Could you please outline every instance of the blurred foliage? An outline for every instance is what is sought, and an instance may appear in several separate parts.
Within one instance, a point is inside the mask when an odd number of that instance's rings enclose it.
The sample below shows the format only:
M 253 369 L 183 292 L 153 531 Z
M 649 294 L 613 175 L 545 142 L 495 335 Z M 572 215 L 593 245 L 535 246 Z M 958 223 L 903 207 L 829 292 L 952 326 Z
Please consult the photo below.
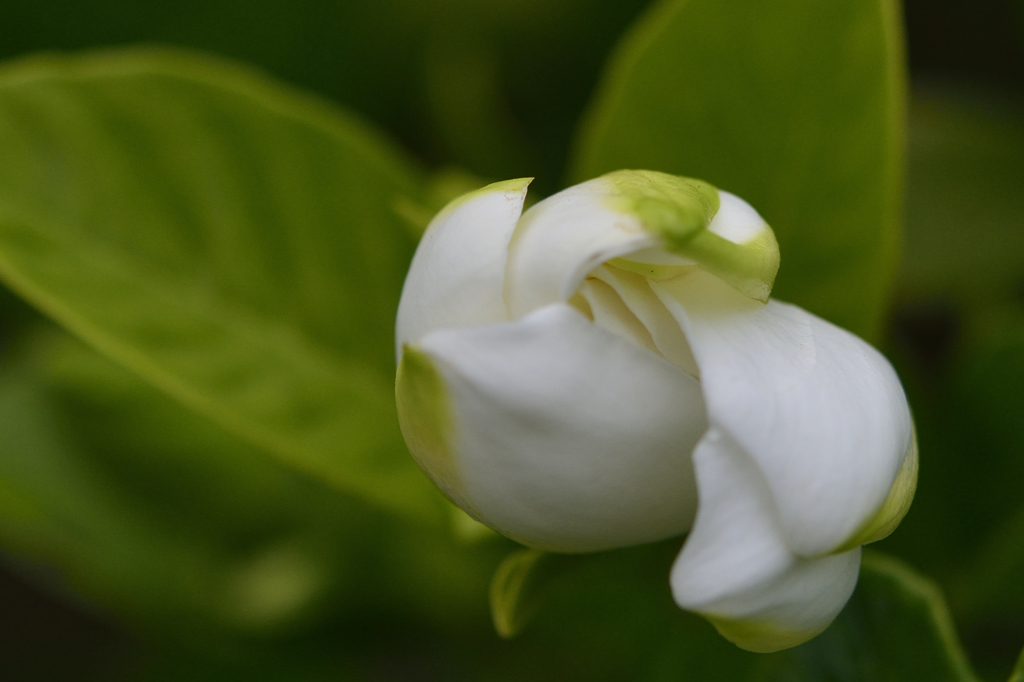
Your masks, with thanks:
M 897 293 L 905 300 L 942 296 L 970 313 L 972 306 L 1011 299 L 1024 283 L 1024 139 L 1024 98 L 959 86 L 933 84 L 919 88 L 913 102 L 910 132 L 911 163 L 907 201 L 907 226 L 904 239 L 904 260 Z
M 857 591 L 835 624 L 818 638 L 795 649 L 768 655 L 746 653 L 725 641 L 705 620 L 674 607 L 663 579 L 678 549 L 678 540 L 603 554 L 562 567 L 532 626 L 521 637 L 510 642 L 498 641 L 493 633 L 467 630 L 457 634 L 438 627 L 412 635 L 404 625 L 393 623 L 382 637 L 380 620 L 365 616 L 359 629 L 331 626 L 313 636 L 282 642 L 271 652 L 247 656 L 235 664 L 174 651 L 142 663 L 136 674 L 145 680 L 328 680 L 343 675 L 362 680 L 426 679 L 511 681 L 525 678 L 546 682 L 569 680 L 616 682 L 623 679 L 661 681 L 693 679 L 709 682 L 793 681 L 971 682 L 975 680 L 957 643 L 943 602 L 934 586 L 895 560 L 878 555 L 867 555 Z M 324 647 L 326 637 L 349 642 L 348 647 Z
M 550 192 L 556 188 L 570 135 L 610 46 L 649 0 L 380 0 L 368 1 L 282 0 L 150 1 L 143 4 L 126 0 L 6 0 L 0 31 L 0 58 L 42 49 L 67 49 L 141 42 L 163 42 L 209 50 L 259 65 L 295 84 L 310 87 L 364 114 L 399 137 L 411 149 L 435 165 L 459 164 L 490 178 L 537 175 L 537 188 Z
M 97 679 L 212 680 L 951 680 L 974 680 L 937 586 L 896 560 L 869 553 L 853 600 L 824 636 L 770 657 L 744 653 L 720 638 L 706 622 L 673 606 L 666 578 L 679 541 L 573 559 L 517 563 L 514 544 L 478 529 L 440 500 L 404 453 L 391 405 L 393 311 L 418 225 L 451 196 L 491 178 L 536 175 L 539 193 L 555 192 L 562 181 L 635 164 L 704 177 L 753 201 L 778 231 L 784 262 L 776 292 L 869 335 L 879 332 L 889 300 L 897 302 L 886 344 L 914 405 L 923 461 L 917 499 L 902 527 L 878 546 L 937 579 L 983 679 L 1004 682 L 1024 642 L 1024 192 L 1024 17 L 1021 0 L 906 2 L 913 68 L 934 78 L 918 83 L 910 113 L 905 248 L 895 287 L 890 286 L 896 246 L 902 82 L 898 11 L 892 2 L 749 2 L 669 1 L 646 10 L 646 0 L 393 0 L 130 3 L 123 0 L 7 0 L 0 28 L 0 58 L 36 51 L 155 41 L 200 48 L 248 62 L 349 107 L 352 115 L 239 66 L 154 48 L 87 56 L 35 58 L 5 66 L 0 77 L 0 274 L 20 295 L 0 289 L 0 539 L 9 569 L 88 613 L 114 613 L 129 629 L 131 646 L 98 668 Z M 499 640 L 487 611 L 488 583 L 515 631 L 534 615 L 517 640 Z M 931 43 L 912 41 L 916 25 L 950 30 Z M 992 76 L 982 86 L 933 76 Z M 582 135 L 577 125 L 599 80 Z M 9 679 L 41 679 L 11 668 Z
M 116 611 L 145 630 L 217 656 L 237 656 L 270 637 L 294 636 L 338 613 L 379 615 L 392 611 L 434 622 L 487 615 L 479 599 L 504 547 L 465 547 L 443 533 L 429 533 L 382 515 L 310 477 L 285 469 L 265 454 L 191 412 L 67 334 L 47 326 L 25 335 L 8 353 L 0 372 L 0 439 L 4 443 L 0 466 L 0 535 L 6 548 L 18 553 L 20 569 L 40 579 L 44 563 L 57 571 L 52 577 Z
M 987 679 L 1004 680 L 1024 638 L 1024 570 L 1021 483 L 1024 479 L 1024 440 L 1021 436 L 1024 408 L 1020 388 L 1024 383 L 1024 193 L 1024 101 L 1011 93 L 932 80 L 916 91 L 911 113 L 906 231 L 902 264 L 895 293 L 898 303 L 890 347 L 915 412 L 922 452 L 927 452 L 914 505 L 898 532 L 881 544 L 888 551 L 898 553 L 937 577 L 948 593 L 967 642 Z
M 697 679 L 710 682 L 767 680 L 906 681 L 921 680 L 970 682 L 975 679 L 956 639 L 946 608 L 936 588 L 898 562 L 880 555 L 866 555 L 857 590 L 848 607 L 822 636 L 793 649 L 769 655 L 745 653 L 727 642 L 704 620 L 673 607 L 667 584 L 652 581 L 651 575 L 666 574 L 679 545 L 677 540 L 657 545 L 605 554 L 561 568 L 550 586 L 549 596 L 520 642 L 526 646 L 545 646 L 545 660 L 557 662 L 564 656 L 573 666 L 553 671 L 550 679 L 613 680 L 631 679 L 658 680 Z
M 415 243 L 393 210 L 398 197 L 416 194 L 417 176 L 389 149 L 355 123 L 317 104 L 278 89 L 242 70 L 165 51 L 143 51 L 71 61 L 47 58 L 9 67 L 0 82 L 0 278 L 58 321 L 175 397 L 250 442 L 357 495 L 424 520 L 440 514 L 441 498 L 404 451 L 393 404 L 393 320 L 401 283 Z
M 1011 677 L 1010 682 L 1024 682 L 1024 651 L 1022 651 L 1014 672 Z

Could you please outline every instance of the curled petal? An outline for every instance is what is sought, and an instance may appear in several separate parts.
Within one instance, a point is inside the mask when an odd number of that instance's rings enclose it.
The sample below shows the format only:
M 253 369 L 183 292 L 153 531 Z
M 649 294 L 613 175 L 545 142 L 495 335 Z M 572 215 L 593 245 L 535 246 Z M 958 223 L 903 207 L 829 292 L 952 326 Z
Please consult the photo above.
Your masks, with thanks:
M 690 452 L 707 427 L 698 381 L 657 356 L 597 327 L 567 304 L 552 304 L 514 323 L 433 332 L 412 349 L 429 358 L 443 382 L 451 423 L 432 432 L 449 434 L 442 449 L 458 479 L 447 484 L 454 499 L 496 530 L 532 546 L 559 551 L 594 551 L 657 540 L 686 532 L 692 521 L 696 503 Z M 402 414 L 400 397 L 400 416 L 405 433 L 410 420 Z M 405 437 L 414 449 L 417 438 Z
M 694 458 L 700 503 L 694 526 L 672 570 L 670 582 L 675 600 L 681 607 L 704 614 L 724 636 L 743 648 L 764 653 L 794 646 L 814 637 L 828 626 L 846 603 L 856 583 L 861 548 L 810 560 L 796 556 L 787 545 L 771 491 L 758 466 L 734 439 L 712 427 L 695 449 Z
M 764 306 L 742 295 L 709 274 L 698 271 L 687 276 L 651 285 L 684 329 L 699 367 L 710 425 L 733 438 L 759 467 L 771 492 L 789 549 L 808 559 L 840 550 L 882 509 L 912 446 L 912 419 L 899 379 L 884 357 L 861 339 L 796 307 L 772 300 Z
M 506 315 L 502 292 L 508 242 L 520 217 L 530 179 L 517 179 L 493 184 L 454 200 L 431 221 L 414 256 L 402 293 L 396 323 L 396 342 L 399 355 L 403 344 L 415 342 L 433 330 L 467 327 L 505 321 Z
M 773 232 L 755 210 L 741 199 L 699 180 L 650 171 L 617 171 L 567 189 L 537 204 L 523 215 L 509 244 L 505 300 L 513 320 L 548 304 L 568 300 L 590 271 L 608 261 L 650 277 L 675 276 L 680 269 L 699 265 L 751 298 L 767 301 L 779 264 L 779 251 Z
M 549 304 L 568 300 L 589 271 L 606 261 L 637 250 L 658 245 L 661 241 L 656 234 L 645 229 L 637 216 L 616 210 L 608 198 L 615 195 L 615 185 L 607 178 L 602 177 L 569 188 L 536 204 L 524 214 L 509 245 L 509 250 L 505 296 L 511 318 L 515 319 Z
M 664 249 L 648 249 L 625 256 L 623 260 L 627 263 L 654 265 L 654 268 L 638 268 L 637 272 L 656 279 L 675 276 L 679 270 L 671 265 L 699 264 L 701 268 L 715 275 L 746 296 L 764 302 L 768 300 L 780 262 L 779 248 L 773 232 L 761 216 L 746 202 L 733 194 L 718 190 L 716 200 L 716 211 L 706 229 L 673 230 L 683 220 L 663 221 L 656 219 L 665 212 L 641 212 L 645 226 L 665 236 Z
M 652 292 L 647 279 L 636 273 L 616 267 L 603 266 L 592 272 L 591 276 L 609 285 L 648 333 L 657 352 L 674 365 L 694 376 L 699 376 L 699 372 L 685 336 L 679 324 Z

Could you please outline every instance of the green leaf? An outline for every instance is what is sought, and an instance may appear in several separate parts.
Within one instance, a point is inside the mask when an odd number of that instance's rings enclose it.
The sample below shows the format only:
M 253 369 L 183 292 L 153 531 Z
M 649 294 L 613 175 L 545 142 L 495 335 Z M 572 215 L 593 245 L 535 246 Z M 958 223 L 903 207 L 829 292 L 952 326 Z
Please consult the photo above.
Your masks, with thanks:
M 855 682 L 977 682 L 958 641 L 944 601 L 935 585 L 893 558 L 866 552 L 858 586 L 846 608 L 825 632 L 804 645 L 772 654 L 753 654 L 739 649 L 720 636 L 704 619 L 681 610 L 672 601 L 667 579 L 668 569 L 678 551 L 678 540 L 653 545 L 583 557 L 551 583 L 546 599 L 528 630 L 510 645 L 522 657 L 538 656 L 537 650 L 558 651 L 548 658 L 550 669 L 542 679 L 644 680 L 663 682 L 691 679 L 707 682 L 763 682 L 769 680 Z
M 957 421 L 962 445 L 956 453 L 961 461 L 966 448 L 985 453 L 984 467 L 969 458 L 948 466 L 948 475 L 937 483 L 944 495 L 941 501 L 948 515 L 946 536 L 956 543 L 953 547 L 961 556 L 950 579 L 950 594 L 959 614 L 967 620 L 982 619 L 1024 625 L 1024 508 L 1021 504 L 1020 482 L 1024 476 L 1024 438 L 1020 418 L 1024 411 L 1024 396 L 1019 389 L 1024 382 L 1024 313 L 1015 305 L 999 310 L 992 301 L 988 310 L 974 311 L 972 323 L 960 342 L 960 355 L 949 380 L 953 396 L 946 408 Z M 927 519 L 934 524 L 942 519 Z
M 304 474 L 293 471 L 176 402 L 59 329 L 49 329 L 21 348 L 7 348 L 0 370 L 0 541 L 6 558 L 16 557 L 27 578 L 50 587 L 68 588 L 134 624 L 209 651 L 228 640 L 234 647 L 251 639 L 262 647 L 281 636 L 293 637 L 322 622 L 392 611 L 429 623 L 471 616 L 484 621 L 486 582 L 504 547 L 465 549 L 441 527 L 435 531 L 402 523 Z
M 508 555 L 499 565 L 492 578 L 489 595 L 491 613 L 496 632 L 503 638 L 510 639 L 519 635 L 540 608 L 548 593 L 560 576 L 582 559 L 575 555 L 552 554 L 532 548 L 525 548 Z
M 372 535 L 369 525 L 374 519 L 358 503 L 312 479 L 290 471 L 146 385 L 130 373 L 65 334 L 53 330 L 35 337 L 27 350 L 8 351 L 0 375 L 0 535 L 5 551 L 30 565 L 51 564 L 64 584 L 140 623 L 198 639 L 219 633 L 267 634 L 308 621 L 339 595 L 341 580 L 360 559 L 360 536 Z
M 1016 295 L 1024 265 L 1024 173 L 1024 110 L 1012 95 L 947 87 L 934 87 L 915 90 L 911 112 L 905 249 L 898 282 L 900 299 L 913 300 L 942 296 L 960 304 L 970 312 L 972 308 Z
M 489 595 L 492 617 L 496 631 L 502 638 L 511 638 L 519 634 L 538 606 L 527 598 L 527 583 L 545 557 L 546 553 L 535 549 L 525 549 L 513 553 L 500 564 L 492 580 Z
M 853 599 L 830 629 L 821 638 L 793 651 L 793 657 L 809 667 L 833 671 L 838 679 L 884 681 L 943 681 L 972 682 L 977 679 L 963 651 L 943 596 L 936 584 L 893 558 L 873 552 L 865 552 L 858 586 Z M 821 679 L 808 674 L 805 679 Z
M 393 319 L 414 241 L 393 208 L 402 197 L 414 193 L 418 176 L 384 141 L 344 114 L 237 66 L 185 53 L 159 50 L 130 50 L 75 57 L 35 57 L 0 71 L 0 279 L 74 333 L 181 402 L 286 463 L 378 505 L 426 520 L 441 517 L 440 498 L 408 456 L 399 434 L 393 400 Z
M 780 244 L 781 264 L 774 296 L 796 303 L 870 339 L 877 338 L 897 256 L 902 170 L 903 120 L 905 80 L 899 10 L 895 0 L 779 1 L 666 0 L 655 6 L 625 38 L 612 60 L 583 126 L 572 171 L 573 182 L 623 168 L 643 168 L 703 179 L 750 202 L 772 226 Z
M 1009 681 L 1010 682 L 1024 682 L 1024 651 L 1023 649 Z

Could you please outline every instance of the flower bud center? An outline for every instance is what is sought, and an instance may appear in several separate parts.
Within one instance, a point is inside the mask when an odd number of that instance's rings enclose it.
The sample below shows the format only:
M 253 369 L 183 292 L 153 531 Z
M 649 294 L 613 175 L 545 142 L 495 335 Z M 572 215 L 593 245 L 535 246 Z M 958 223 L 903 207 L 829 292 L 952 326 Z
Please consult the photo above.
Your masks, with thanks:
M 602 329 L 664 359 L 690 375 L 699 378 L 699 371 L 684 332 L 651 285 L 652 281 L 663 281 L 668 278 L 685 277 L 695 266 L 672 264 L 648 264 L 630 260 L 617 259 L 599 266 L 589 273 L 568 302 Z

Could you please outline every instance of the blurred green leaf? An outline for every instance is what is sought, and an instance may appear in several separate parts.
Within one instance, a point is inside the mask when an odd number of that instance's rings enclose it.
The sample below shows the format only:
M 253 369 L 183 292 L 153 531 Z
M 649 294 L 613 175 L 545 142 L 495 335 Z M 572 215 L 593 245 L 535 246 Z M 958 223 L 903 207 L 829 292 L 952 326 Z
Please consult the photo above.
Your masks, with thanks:
M 511 644 L 521 655 L 548 661 L 543 679 L 632 680 L 663 681 L 691 679 L 706 682 L 759 682 L 768 680 L 854 682 L 973 682 L 977 680 L 960 646 L 942 595 L 934 584 L 896 560 L 876 553 L 866 552 L 857 589 L 844 611 L 822 635 L 799 647 L 773 654 L 753 654 L 739 649 L 720 636 L 704 619 L 676 608 L 669 591 L 668 568 L 678 550 L 678 541 L 583 557 L 557 578 L 531 626 Z
M 1020 390 L 1024 383 L 1024 312 L 1017 307 L 997 308 L 994 301 L 987 311 L 976 313 L 950 382 L 963 436 L 972 444 L 961 451 L 984 453 L 984 465 L 968 456 L 961 475 L 953 482 L 971 493 L 953 510 L 966 518 L 975 544 L 966 547 L 966 554 L 951 584 L 951 596 L 960 611 L 970 618 L 985 617 L 1014 618 L 1024 631 L 1024 513 L 1020 495 L 1021 483 L 1024 478 L 1024 434 L 1020 428 L 1024 415 L 1024 395 Z
M 1024 106 L 1014 98 L 996 93 L 935 85 L 915 91 L 911 113 L 907 207 L 907 228 L 899 281 L 899 296 L 905 300 L 941 296 L 964 306 L 967 313 L 973 307 L 1012 296 L 1024 282 L 1024 145 Z
M 462 164 L 497 180 L 528 175 L 537 176 L 536 191 L 553 192 L 560 180 L 570 137 L 609 49 L 624 28 L 650 0 L 272 0 L 149 0 L 4 0 L 4 21 L 0 23 L 0 59 L 42 49 L 73 49 L 139 43 L 171 44 L 201 49 L 243 60 L 296 84 L 312 89 L 366 116 L 399 137 L 405 145 L 436 165 Z M 460 72 L 486 78 L 437 89 L 438 70 L 446 73 L 442 80 Z M 483 65 L 464 62 L 466 56 L 485 59 Z M 472 111 L 459 111 L 459 102 L 470 102 Z M 471 127 L 459 135 L 456 120 Z
M 534 589 L 534 584 L 541 567 L 548 555 L 541 550 L 526 548 L 515 552 L 504 559 L 494 574 L 489 594 L 492 617 L 497 634 L 505 638 L 512 638 L 520 633 L 539 606 Z
M 7 558 L 17 558 L 30 579 L 68 588 L 142 626 L 210 650 L 254 636 L 264 643 L 300 632 L 321 621 L 394 613 L 432 623 L 476 617 L 486 622 L 485 583 L 503 546 L 468 552 L 445 534 L 403 525 L 318 481 L 288 468 L 179 404 L 67 334 L 54 328 L 7 352 L 0 371 L 0 535 Z
M 1024 630 L 1024 527 L 1024 508 L 1015 513 L 994 528 L 984 528 L 982 547 L 970 557 L 961 571 L 955 584 L 957 590 L 952 594 L 957 600 L 957 605 L 966 617 L 973 619 L 982 618 L 1017 622 L 1019 630 Z M 1018 487 L 1021 479 L 1015 479 Z
M 967 306 L 963 298 L 953 296 L 958 307 L 947 303 L 932 310 L 939 322 L 922 315 L 929 309 L 922 303 L 915 321 L 912 304 L 905 302 L 900 324 L 902 345 L 896 358 L 915 412 L 922 453 L 927 453 L 914 506 L 897 532 L 878 544 L 886 550 L 912 559 L 916 565 L 925 566 L 943 584 L 978 669 L 989 679 L 1004 680 L 1024 636 L 1024 514 L 1020 492 L 1024 471 L 1024 433 L 1020 428 L 1024 415 L 1024 310 L 1002 293 Z M 908 339 L 915 336 L 924 349 L 915 352 Z
M 408 456 L 398 430 L 393 401 L 393 323 L 399 292 L 415 243 L 393 209 L 398 199 L 415 191 L 417 176 L 383 140 L 340 112 L 239 67 L 180 52 L 137 50 L 70 58 L 39 57 L 9 66 L 0 75 L 0 275 L 9 286 L 69 329 L 188 406 L 283 461 L 372 502 L 421 519 L 438 519 L 443 508 L 438 494 Z
M 494 177 L 514 176 L 538 167 L 536 151 L 515 120 L 505 100 L 500 79 L 500 56 L 494 43 L 477 36 L 469 38 L 440 34 L 427 50 L 424 67 L 426 88 L 438 143 L 450 155 L 469 167 Z
M 579 139 L 572 178 L 575 182 L 620 168 L 645 168 L 702 178 L 749 201 L 774 228 L 781 247 L 782 263 L 774 295 L 801 305 L 869 339 L 877 339 L 895 265 L 901 195 L 905 74 L 900 15 L 896 0 L 818 2 L 814 0 L 757 0 L 742 3 L 717 0 L 666 0 L 651 10 L 623 41 L 612 60 Z
M 1024 682 L 1024 651 L 1023 649 L 1014 671 L 1011 676 L 1009 682 Z
M 26 351 L 9 352 L 0 373 L 0 533 L 5 549 L 35 564 L 44 562 L 82 593 L 148 625 L 179 630 L 197 629 L 199 638 L 219 630 L 258 633 L 276 630 L 312 616 L 339 590 L 339 582 L 359 559 L 357 538 L 369 533 L 373 517 L 362 511 L 359 504 L 301 475 L 287 471 L 251 447 L 203 421 L 108 360 L 61 333 L 42 334 Z
M 871 551 L 865 552 L 859 582 L 854 597 L 836 622 L 822 637 L 794 650 L 794 657 L 809 667 L 817 668 L 817 674 L 805 674 L 804 679 L 825 679 L 891 681 L 944 681 L 973 682 L 976 677 L 963 651 L 943 596 L 935 584 L 895 559 Z

